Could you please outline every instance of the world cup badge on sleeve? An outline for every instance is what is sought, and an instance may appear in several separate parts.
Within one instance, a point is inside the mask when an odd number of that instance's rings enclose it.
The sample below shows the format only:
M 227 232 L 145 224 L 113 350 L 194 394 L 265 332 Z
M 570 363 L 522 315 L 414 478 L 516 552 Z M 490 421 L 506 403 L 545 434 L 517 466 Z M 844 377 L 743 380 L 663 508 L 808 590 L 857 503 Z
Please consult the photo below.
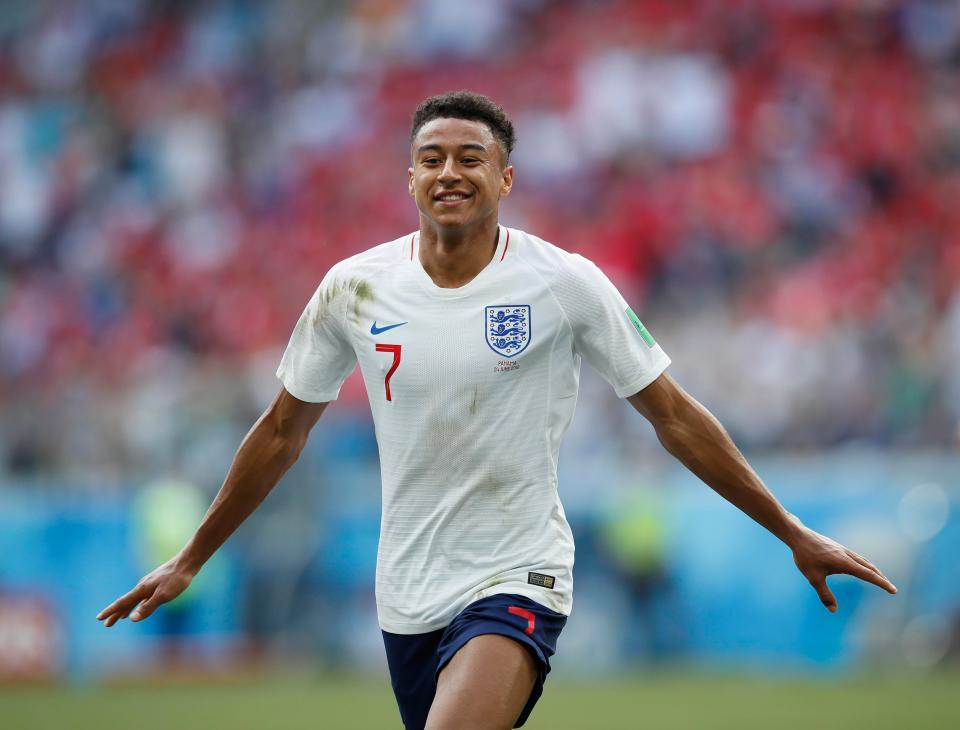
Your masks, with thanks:
M 487 343 L 492 350 L 498 354 L 508 358 L 514 357 L 527 348 L 530 342 L 531 334 L 531 305 L 495 305 L 485 307 L 485 334 Z

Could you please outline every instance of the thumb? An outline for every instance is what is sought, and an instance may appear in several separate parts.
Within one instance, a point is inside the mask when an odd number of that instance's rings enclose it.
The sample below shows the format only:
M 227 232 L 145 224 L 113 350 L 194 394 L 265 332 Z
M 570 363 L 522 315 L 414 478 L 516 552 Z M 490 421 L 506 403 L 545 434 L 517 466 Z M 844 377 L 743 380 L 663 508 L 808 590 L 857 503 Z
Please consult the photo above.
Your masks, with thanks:
M 827 585 L 825 576 L 810 579 L 810 583 L 816 591 L 823 605 L 832 613 L 837 611 L 837 602 L 833 594 Z

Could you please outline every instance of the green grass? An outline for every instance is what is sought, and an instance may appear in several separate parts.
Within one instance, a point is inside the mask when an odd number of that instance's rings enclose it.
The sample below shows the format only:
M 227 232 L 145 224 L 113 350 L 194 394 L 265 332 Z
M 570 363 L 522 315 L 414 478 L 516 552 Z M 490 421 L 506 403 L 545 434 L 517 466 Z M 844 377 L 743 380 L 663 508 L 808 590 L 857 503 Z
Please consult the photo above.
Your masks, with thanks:
M 783 679 L 769 680 L 689 675 L 636 675 L 618 680 L 583 683 L 552 679 L 527 726 L 531 730 L 594 730 L 695 728 L 856 730 L 960 728 L 960 674 L 950 673 L 923 677 L 897 677 L 836 680 Z M 134 728 L 138 730 L 300 729 L 313 728 L 321 730 L 399 728 L 399 717 L 388 685 L 380 681 L 339 677 L 251 680 L 220 684 L 178 681 L 76 690 L 60 688 L 0 687 L 0 726 L 5 730 L 90 729 Z

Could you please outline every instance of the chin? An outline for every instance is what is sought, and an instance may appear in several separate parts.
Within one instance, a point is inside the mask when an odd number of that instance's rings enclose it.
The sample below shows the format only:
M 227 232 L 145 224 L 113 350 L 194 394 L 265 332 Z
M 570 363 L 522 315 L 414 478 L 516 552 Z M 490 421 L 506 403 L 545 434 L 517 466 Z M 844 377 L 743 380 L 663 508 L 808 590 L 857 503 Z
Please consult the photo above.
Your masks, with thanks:
M 436 225 L 447 228 L 460 228 L 467 227 L 472 221 L 463 216 L 445 214 L 447 215 L 434 216 L 430 218 Z

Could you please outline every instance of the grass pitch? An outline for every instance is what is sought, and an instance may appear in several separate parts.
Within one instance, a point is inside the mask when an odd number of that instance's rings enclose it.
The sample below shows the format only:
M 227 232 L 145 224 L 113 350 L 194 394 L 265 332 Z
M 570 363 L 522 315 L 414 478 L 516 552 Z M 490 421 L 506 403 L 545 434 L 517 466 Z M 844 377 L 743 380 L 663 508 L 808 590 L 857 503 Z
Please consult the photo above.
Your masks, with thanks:
M 722 729 L 776 728 L 780 730 L 937 729 L 960 728 L 960 671 L 923 677 L 890 677 L 823 680 L 797 679 L 766 680 L 698 675 L 641 675 L 586 683 L 552 678 L 526 727 L 531 730 Z M 322 730 L 400 728 L 399 717 L 387 682 L 379 680 L 335 676 L 276 678 L 219 683 L 176 680 L 78 690 L 60 688 L 0 687 L 0 724 L 5 730 L 90 729 L 134 728 L 138 730 L 249 729 L 287 730 L 311 728 Z

